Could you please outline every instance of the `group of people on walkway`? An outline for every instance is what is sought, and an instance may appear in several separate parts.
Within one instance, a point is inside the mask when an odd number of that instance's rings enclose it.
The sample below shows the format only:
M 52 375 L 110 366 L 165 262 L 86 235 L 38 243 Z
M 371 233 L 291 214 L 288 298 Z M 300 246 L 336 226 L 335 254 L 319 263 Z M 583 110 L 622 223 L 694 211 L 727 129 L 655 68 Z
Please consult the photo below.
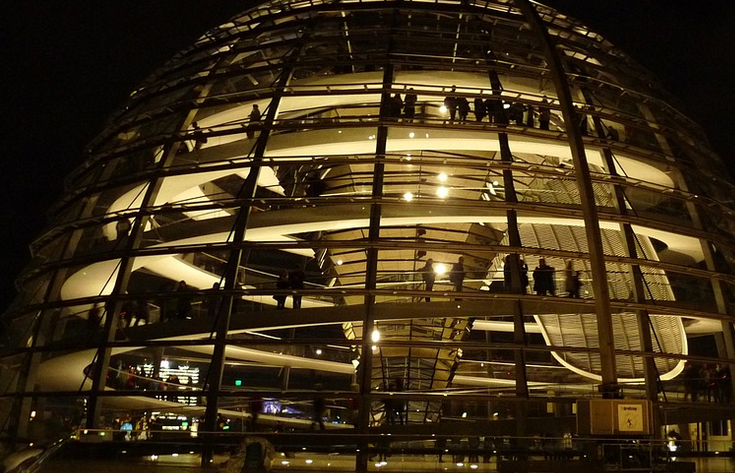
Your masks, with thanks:
M 193 309 L 195 304 L 202 303 L 206 308 L 207 317 L 216 317 L 221 309 L 223 301 L 219 282 L 215 282 L 212 287 L 201 300 L 197 301 L 196 290 L 191 287 L 182 279 L 169 290 L 165 290 L 169 287 L 167 283 L 162 289 L 170 295 L 156 297 L 160 313 L 159 322 L 193 319 L 195 315 Z M 150 296 L 145 298 L 125 300 L 121 306 L 118 328 L 122 329 L 152 323 L 149 305 L 152 301 Z M 290 271 L 282 271 L 276 283 L 276 287 L 279 291 L 290 289 L 299 290 L 305 287 L 305 273 L 298 265 Z M 98 303 L 88 310 L 89 329 L 96 330 L 99 326 L 103 316 L 102 309 Z M 273 296 L 277 304 L 277 309 L 284 309 L 288 295 L 280 292 Z M 301 308 L 302 294 L 292 294 L 293 308 Z M 204 315 L 200 310 L 199 315 Z
M 486 116 L 489 122 L 504 125 L 512 123 L 533 128 L 537 120 L 539 129 L 549 130 L 551 115 L 548 98 L 544 96 L 541 106 L 536 109 L 532 105 L 519 102 L 505 103 L 499 95 L 494 95 L 485 99 L 476 96 L 473 101 L 473 110 L 476 122 L 482 122 Z M 443 104 L 449 116 L 449 122 L 466 123 L 471 109 L 469 100 L 465 96 L 456 95 L 456 86 L 452 86 L 451 93 L 444 98 Z
M 555 268 L 546 264 L 545 258 L 540 258 L 538 265 L 533 271 L 533 291 L 538 295 L 556 295 Z M 580 298 L 580 289 L 583 284 L 580 278 L 580 272 L 575 270 L 571 261 L 566 263 L 565 276 L 565 289 L 567 297 L 574 298 Z M 460 256 L 457 262 L 453 264 L 448 274 L 449 281 L 453 284 L 453 290 L 460 293 L 463 289 L 466 272 L 464 262 L 464 257 Z M 426 291 L 432 291 L 437 277 L 433 259 L 429 258 L 419 271 Z M 513 272 L 512 255 L 506 255 L 504 269 L 504 285 L 506 293 L 512 292 L 512 276 Z M 525 294 L 529 285 L 529 267 L 523 259 L 519 258 L 518 265 L 520 277 L 521 292 Z M 432 299 L 428 296 L 423 299 L 428 302 Z
M 280 273 L 279 278 L 276 283 L 276 288 L 280 291 L 289 289 L 300 290 L 305 288 L 305 273 L 298 264 L 289 272 L 284 270 Z M 279 292 L 273 296 L 277 303 L 277 309 L 281 310 L 285 308 L 286 302 L 288 295 Z M 292 294 L 293 308 L 296 309 L 301 308 L 302 297 L 299 293 Z
M 684 401 L 690 400 L 695 403 L 701 399 L 710 402 L 724 403 L 729 404 L 732 396 L 732 387 L 731 374 L 729 366 L 693 363 L 691 361 L 687 362 L 683 372 L 684 396 Z
M 449 272 L 449 279 L 453 285 L 454 291 L 458 292 L 462 291 L 466 274 L 464 263 L 464 257 L 460 256 L 457 262 L 453 264 Z M 434 265 L 433 259 L 429 258 L 420 270 L 425 287 L 425 290 L 432 291 L 437 275 Z M 427 296 L 425 300 L 430 303 L 431 298 Z
M 534 127 L 537 121 L 539 129 L 548 130 L 551 118 L 551 112 L 548 99 L 545 95 L 541 104 L 537 109 L 532 105 L 519 102 L 505 103 L 499 95 L 494 95 L 487 98 L 475 97 L 471 105 L 467 97 L 456 94 L 456 86 L 452 86 L 450 94 L 443 99 L 443 107 L 449 118 L 449 123 L 468 123 L 470 112 L 474 113 L 475 122 L 483 122 L 487 116 L 489 123 L 504 124 L 515 124 L 530 127 Z M 408 122 L 412 122 L 416 114 L 417 96 L 413 88 L 409 88 L 404 98 L 398 93 L 393 94 L 385 103 L 383 109 L 383 115 L 391 119 L 403 118 Z M 256 121 L 260 119 L 259 114 Z
M 387 118 L 399 118 L 403 116 L 407 122 L 413 121 L 416 111 L 417 96 L 413 88 L 409 88 L 404 99 L 402 99 L 400 94 L 396 93 L 384 104 L 384 113 Z

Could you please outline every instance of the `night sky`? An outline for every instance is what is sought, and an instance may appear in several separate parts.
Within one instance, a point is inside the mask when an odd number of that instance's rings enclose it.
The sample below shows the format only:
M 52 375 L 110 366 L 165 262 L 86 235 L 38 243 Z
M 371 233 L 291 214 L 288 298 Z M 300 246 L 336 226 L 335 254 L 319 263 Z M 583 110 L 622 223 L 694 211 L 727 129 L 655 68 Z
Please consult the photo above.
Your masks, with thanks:
M 178 51 L 193 43 L 205 30 L 222 23 L 252 2 L 227 0 L 206 1 L 103 2 L 67 1 L 22 2 L 3 13 L 3 116 L 0 178 L 3 184 L 2 223 L 0 287 L 0 312 L 8 306 L 15 294 L 12 282 L 30 258 L 28 245 L 41 231 L 47 222 L 47 210 L 63 193 L 63 177 L 81 163 L 84 146 L 100 131 L 106 117 L 118 108 L 136 85 Z M 682 111 L 703 126 L 715 151 L 727 162 L 735 175 L 735 127 L 730 126 L 735 114 L 735 1 L 725 0 L 698 3 L 675 0 L 549 0 L 544 3 L 577 18 L 628 53 L 657 76 L 671 93 L 680 98 Z

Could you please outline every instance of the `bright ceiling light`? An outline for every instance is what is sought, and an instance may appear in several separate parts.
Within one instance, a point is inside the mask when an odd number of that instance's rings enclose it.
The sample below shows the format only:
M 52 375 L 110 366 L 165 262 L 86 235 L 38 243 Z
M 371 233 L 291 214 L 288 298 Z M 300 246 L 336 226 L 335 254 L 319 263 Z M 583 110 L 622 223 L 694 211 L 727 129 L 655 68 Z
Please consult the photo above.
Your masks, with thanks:
M 372 331 L 371 340 L 375 343 L 377 343 L 380 339 L 380 332 L 376 329 Z
M 442 182 L 444 182 L 446 181 L 448 177 L 446 173 L 443 172 L 438 175 L 438 179 Z
M 413 199 L 414 195 L 410 192 L 406 192 L 403 196 L 404 200 L 409 201 L 409 202 Z
M 442 186 L 437 189 L 437 196 L 441 198 L 444 198 L 448 196 L 448 190 L 446 187 Z

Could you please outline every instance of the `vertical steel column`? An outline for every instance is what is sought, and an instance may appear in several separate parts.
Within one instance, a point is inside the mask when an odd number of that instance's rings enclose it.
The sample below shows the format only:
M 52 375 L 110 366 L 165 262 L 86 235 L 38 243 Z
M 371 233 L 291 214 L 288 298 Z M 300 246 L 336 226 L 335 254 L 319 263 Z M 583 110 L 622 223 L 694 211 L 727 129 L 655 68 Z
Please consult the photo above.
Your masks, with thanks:
M 374 171 L 372 193 L 372 202 L 370 210 L 366 264 L 366 279 L 365 283 L 366 293 L 364 301 L 365 314 L 363 322 L 361 349 L 362 354 L 359 367 L 359 410 L 357 430 L 360 437 L 358 442 L 359 451 L 356 457 L 356 472 L 361 473 L 368 472 L 367 438 L 371 403 L 372 377 L 372 352 L 371 335 L 374 329 L 374 311 L 378 261 L 378 250 L 376 246 L 380 238 L 380 227 L 385 167 L 385 159 L 388 128 L 383 121 L 390 96 L 390 90 L 393 80 L 393 68 L 392 64 L 386 64 L 384 68 L 381 99 L 381 120 L 377 132 Z
M 528 341 L 525 329 L 524 316 L 521 300 L 516 298 L 512 303 L 513 308 L 515 388 L 515 393 L 517 400 L 515 405 L 516 435 L 520 437 L 525 436 L 529 394 L 524 350 Z M 507 133 L 498 131 L 498 135 L 501 160 L 506 166 L 503 170 L 503 184 L 505 191 L 505 201 L 511 207 L 518 203 L 513 174 L 509 166 L 513 163 L 513 157 Z M 520 256 L 517 252 L 509 253 L 510 273 L 511 277 L 510 286 L 512 294 L 525 294 L 525 287 L 522 282 Z M 514 208 L 509 208 L 506 212 L 509 246 L 513 248 L 521 248 L 522 244 L 518 225 L 517 212 Z M 502 84 L 496 71 L 491 68 L 488 75 L 491 85 L 492 95 L 496 97 L 498 107 L 502 107 L 501 93 L 503 89 Z M 484 48 L 491 64 L 495 58 L 489 43 Z M 487 113 L 495 113 L 491 109 Z
M 635 311 L 641 342 L 646 398 L 652 402 L 658 402 L 658 373 L 653 356 L 653 349 L 651 329 L 651 321 L 648 311 L 643 309 L 636 309 Z M 645 280 L 639 264 L 629 264 L 633 287 L 633 297 L 636 303 L 645 304 Z M 620 230 L 624 237 L 623 242 L 627 258 L 637 259 L 638 255 L 635 232 L 629 223 L 620 223 Z M 625 190 L 618 181 L 612 184 L 615 195 L 615 202 L 616 210 L 622 217 L 630 214 L 626 205 Z M 605 165 L 611 176 L 622 177 L 618 171 L 615 159 L 609 146 L 604 146 L 603 153 Z M 603 133 L 604 127 L 601 119 L 596 114 L 593 119 L 597 137 L 605 140 Z M 594 106 L 592 92 L 580 86 L 580 88 L 588 106 Z M 654 432 L 659 431 L 655 427 Z M 658 416 L 654 416 L 655 421 Z
M 241 205 L 233 226 L 234 230 L 231 242 L 233 248 L 224 270 L 223 301 L 216 317 L 216 330 L 213 354 L 207 377 L 208 387 L 206 394 L 207 403 L 204 420 L 205 445 L 202 451 L 201 461 L 202 467 L 209 466 L 213 457 L 217 414 L 219 409 L 219 400 L 226 356 L 227 338 L 235 299 L 239 297 L 238 288 L 238 272 L 244 253 L 242 246 L 248 225 L 253 200 L 256 196 L 258 179 L 271 127 L 275 121 L 283 94 L 293 74 L 294 62 L 298 59 L 300 48 L 296 48 L 285 62 L 268 107 L 265 120 L 251 156 L 250 171 L 237 197 Z
M 658 373 L 653 356 L 653 349 L 651 327 L 651 321 L 648 311 L 644 309 L 636 309 L 635 311 L 641 342 L 644 373 L 646 398 L 653 402 L 658 401 Z M 646 303 L 644 277 L 639 264 L 633 263 L 629 265 L 633 284 L 633 297 L 636 302 L 642 304 Z M 621 223 L 620 227 L 624 237 L 623 242 L 627 258 L 639 259 L 635 234 L 630 223 Z M 628 216 L 624 191 L 619 184 L 613 184 L 616 200 L 616 209 L 621 216 Z M 606 165 L 611 175 L 618 176 L 614 160 L 610 148 L 603 148 Z
M 711 279 L 712 286 L 718 312 L 720 314 L 729 316 L 729 320 L 725 319 L 721 320 L 724 346 L 731 372 L 735 372 L 735 333 L 733 333 L 733 315 L 728 302 L 726 283 L 718 279 Z M 703 251 L 705 263 L 708 271 L 717 272 L 713 254 L 713 244 L 709 241 L 699 241 Z M 694 228 L 702 231 L 703 227 L 696 204 L 687 200 L 686 205 L 691 217 Z M 676 163 L 667 138 L 662 137 L 661 133 L 656 133 L 656 137 L 666 156 L 669 161 Z M 672 175 L 675 182 L 683 191 L 690 192 L 686 178 L 677 167 L 678 172 Z M 650 110 L 645 106 L 640 106 L 641 111 L 654 129 L 659 128 Z M 731 376 L 731 388 L 735 393 L 735 378 Z M 735 404 L 735 395 L 730 401 Z
M 26 392 L 35 388 L 37 369 L 41 361 L 41 352 L 32 352 L 28 354 L 20 373 L 18 385 L 21 391 Z M 26 435 L 32 404 L 32 398 L 26 396 L 21 399 L 20 408 L 16 410 L 15 431 L 10 433 L 12 438 L 22 437 Z M 48 316 L 42 310 L 38 316 L 42 319 L 37 321 L 31 347 L 33 349 L 45 345 L 47 341 L 53 337 L 50 331 L 55 329 Z M 42 299 L 45 302 L 55 301 L 59 299 L 60 292 L 69 269 L 63 268 L 54 271 L 50 279 L 51 281 Z M 77 245 L 81 238 L 84 230 L 76 228 L 67 238 L 64 247 L 62 259 L 68 259 L 72 257 Z M 79 213 L 78 219 L 89 218 L 95 207 L 96 199 L 86 199 L 85 204 Z
M 551 73 L 565 124 L 574 166 L 577 185 L 579 191 L 588 246 L 592 277 L 592 284 L 595 295 L 595 305 L 601 362 L 602 386 L 603 393 L 610 395 L 616 391 L 617 375 L 610 303 L 610 298 L 598 215 L 583 141 L 580 133 L 576 126 L 579 116 L 575 110 L 564 68 L 554 44 L 537 12 L 529 0 L 516 0 L 517 4 L 522 11 L 532 30 L 537 34 L 543 45 L 544 54 Z
M 105 307 L 105 322 L 102 341 L 96 355 L 93 372 L 92 387 L 87 407 L 87 428 L 99 428 L 99 417 L 101 413 L 101 404 L 98 393 L 104 390 L 111 354 L 110 344 L 114 342 L 118 326 L 119 314 L 123 303 L 118 296 L 125 293 L 129 282 L 135 257 L 130 254 L 138 248 L 142 239 L 144 228 L 151 217 L 139 211 L 125 245 L 117 270 L 115 283 Z M 153 203 L 160 187 L 162 179 L 158 179 L 153 183 L 149 183 L 147 191 L 139 209 L 143 210 Z M 169 150 L 168 156 L 162 163 L 167 163 L 175 157 L 179 143 L 174 143 Z M 167 165 L 163 164 L 161 168 Z
M 513 306 L 514 347 L 515 371 L 515 392 L 517 400 L 515 407 L 516 429 L 516 436 L 525 436 L 529 394 L 524 349 L 527 344 L 527 336 L 525 330 L 524 315 L 520 299 L 514 299 Z M 513 294 L 522 294 L 525 290 L 521 277 L 521 267 L 519 254 L 515 252 L 510 255 L 511 273 L 511 290 Z M 508 209 L 507 212 L 509 245 L 519 249 L 522 245 L 518 224 L 516 209 Z M 512 171 L 506 168 L 503 172 L 503 177 L 507 203 L 512 205 L 518 202 L 515 190 Z M 506 133 L 499 133 L 499 137 L 502 161 L 510 165 L 513 160 L 508 137 Z
M 114 342 L 122 303 L 118 297 L 127 290 L 135 258 L 130 254 L 139 247 L 146 227 L 152 216 L 147 213 L 147 209 L 154 203 L 163 182 L 163 177 L 156 176 L 154 181 L 147 184 L 147 189 L 128 237 L 126 241 L 118 268 L 114 286 L 105 308 L 106 313 L 103 340 L 97 352 L 95 366 L 93 373 L 93 384 L 87 408 L 87 428 L 97 428 L 101 411 L 101 406 L 98 393 L 104 390 L 111 354 L 110 344 Z M 170 166 L 173 162 L 181 145 L 180 141 L 172 141 L 165 153 L 165 157 L 160 161 L 157 170 L 163 170 Z M 185 118 L 181 121 L 180 129 L 186 129 L 192 123 L 198 109 L 194 109 L 189 111 Z M 211 84 L 203 88 L 197 95 L 198 100 L 206 97 L 211 89 Z

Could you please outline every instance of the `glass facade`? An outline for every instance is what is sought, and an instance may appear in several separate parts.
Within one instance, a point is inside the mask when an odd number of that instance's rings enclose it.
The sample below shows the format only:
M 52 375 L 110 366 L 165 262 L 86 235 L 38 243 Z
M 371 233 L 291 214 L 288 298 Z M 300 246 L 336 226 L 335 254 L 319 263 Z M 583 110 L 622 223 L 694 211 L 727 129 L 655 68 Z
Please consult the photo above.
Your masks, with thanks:
M 645 398 L 662 412 L 668 403 L 686 400 L 680 381 L 693 337 L 710 337 L 720 350 L 697 358 L 711 366 L 734 358 L 731 328 L 735 210 L 721 161 L 709 151 L 700 128 L 679 112 L 648 73 L 603 38 L 555 11 L 530 1 L 293 1 L 264 2 L 203 36 L 140 86 L 91 145 L 88 160 L 67 178 L 67 195 L 53 208 L 54 221 L 32 245 L 33 262 L 19 278 L 19 301 L 4 315 L 11 329 L 4 334 L 1 406 L 8 435 L 31 435 L 30 413 L 40 410 L 90 428 L 104 426 L 119 412 L 187 412 L 200 421 L 199 431 L 214 430 L 217 412 L 234 413 L 264 425 L 306 430 L 312 422 L 348 433 L 434 424 L 568 415 L 576 398 Z M 515 434 L 535 434 L 531 423 L 518 423 Z

